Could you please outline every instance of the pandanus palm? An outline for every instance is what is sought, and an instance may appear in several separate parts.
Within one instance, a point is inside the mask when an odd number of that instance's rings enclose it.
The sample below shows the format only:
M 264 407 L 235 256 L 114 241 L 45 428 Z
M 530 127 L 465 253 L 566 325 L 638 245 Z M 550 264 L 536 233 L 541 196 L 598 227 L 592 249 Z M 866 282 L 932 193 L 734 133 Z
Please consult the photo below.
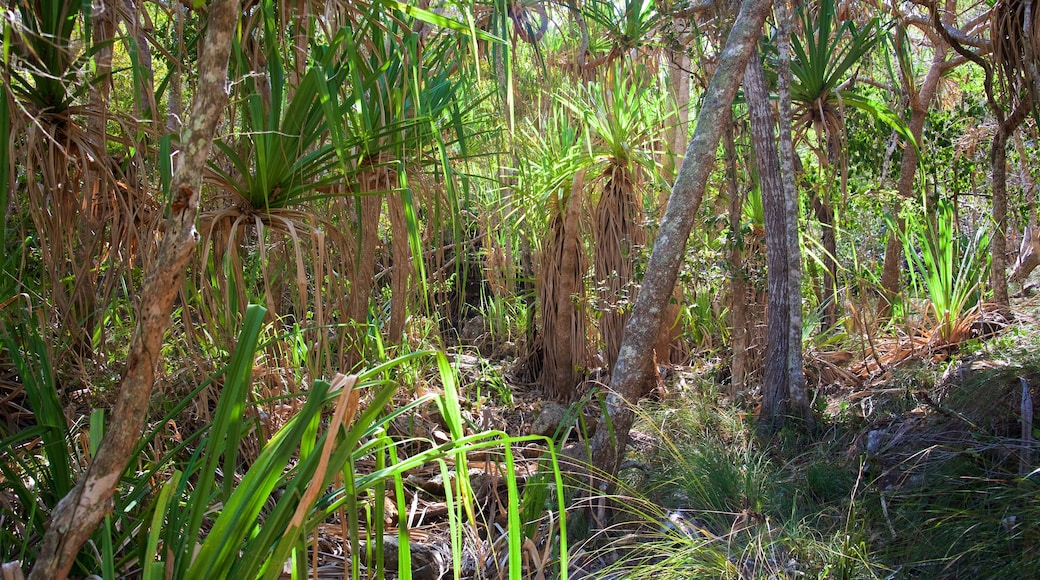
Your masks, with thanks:
M 69 334 L 75 352 L 88 353 L 104 318 L 102 305 L 122 282 L 125 266 L 135 261 L 136 224 L 147 220 L 152 201 L 135 173 L 138 159 L 120 159 L 107 150 L 110 141 L 117 146 L 106 131 L 104 118 L 125 131 L 123 152 L 142 149 L 136 144 L 138 121 L 108 112 L 104 91 L 96 91 L 103 98 L 93 98 L 90 87 L 105 87 L 112 80 L 100 57 L 92 72 L 91 60 L 112 46 L 111 27 L 91 37 L 91 5 L 49 0 L 32 0 L 16 3 L 17 16 L 5 19 L 4 81 L 5 135 L 3 161 L 7 170 L 12 162 L 24 168 L 28 206 L 48 279 L 41 281 L 58 318 L 55 322 Z M 7 173 L 4 186 L 10 185 L 11 176 Z
M 861 29 L 849 20 L 838 23 L 834 0 L 825 0 L 817 5 L 802 5 L 801 10 L 801 33 L 792 36 L 793 56 L 791 66 L 793 79 L 791 91 L 796 137 L 809 142 L 809 130 L 815 135 L 814 145 L 821 167 L 833 170 L 844 166 L 842 148 L 844 125 L 843 106 L 852 106 L 882 117 L 886 121 L 895 122 L 894 116 L 885 113 L 886 109 L 849 89 L 841 87 L 851 69 L 879 42 L 878 23 L 874 19 Z M 837 322 L 837 278 L 838 268 L 834 210 L 831 199 L 832 191 L 828 189 L 814 197 L 813 208 L 821 226 L 824 273 L 822 302 L 827 306 L 824 324 L 828 328 Z
M 562 401 L 572 401 L 578 397 L 578 388 L 589 362 L 584 288 L 587 259 L 583 245 L 582 212 L 585 182 L 585 168 L 588 164 L 586 149 L 581 146 L 581 133 L 565 108 L 558 106 L 540 123 L 532 122 L 525 131 L 531 151 L 521 166 L 521 189 L 536 199 L 532 207 L 545 208 L 527 219 L 548 215 L 548 222 L 544 226 L 546 232 L 539 250 L 540 257 L 536 282 L 539 310 L 538 334 L 530 357 L 529 374 L 539 382 L 545 396 Z
M 213 328 L 230 341 L 248 302 L 258 299 L 265 301 L 272 316 L 294 314 L 300 326 L 309 326 L 307 337 L 313 356 L 309 366 L 313 372 L 321 368 L 326 334 L 320 328 L 329 322 L 327 314 L 344 310 L 345 291 L 336 273 L 347 271 L 352 249 L 333 221 L 316 212 L 317 204 L 331 196 L 343 179 L 334 145 L 328 140 L 328 115 L 321 97 L 343 82 L 345 71 L 331 60 L 334 51 L 329 50 L 306 71 L 298 86 L 289 87 L 276 39 L 277 22 L 271 1 L 261 3 L 257 11 L 262 69 L 247 57 L 253 51 L 236 40 L 233 50 L 234 68 L 242 78 L 242 95 L 235 108 L 241 113 L 240 131 L 215 143 L 221 154 L 210 166 L 209 182 L 218 187 L 221 206 L 201 214 L 203 268 L 199 270 L 203 314 Z M 247 268 L 245 262 L 259 257 L 260 268 Z M 288 284 L 278 271 L 290 272 Z
M 441 198 L 435 196 L 425 208 L 407 178 L 432 168 L 444 181 L 444 195 L 448 204 L 453 205 L 452 171 L 442 136 L 455 131 L 455 139 L 464 139 L 462 112 L 466 107 L 457 102 L 460 89 L 467 84 L 456 40 L 445 34 L 424 37 L 412 31 L 412 19 L 394 11 L 383 21 L 372 20 L 343 41 L 353 89 L 343 106 L 347 130 L 356 137 L 353 149 L 346 157 L 353 157 L 357 173 L 357 195 L 345 209 L 359 252 L 350 274 L 351 290 L 347 316 L 358 325 L 346 339 L 355 344 L 356 363 L 363 351 L 380 235 L 379 225 L 385 197 L 390 228 L 391 291 L 387 337 L 394 344 L 402 340 L 411 297 L 410 281 L 415 272 L 423 272 L 419 217 L 421 208 L 429 215 L 454 218 L 454 212 L 441 212 Z
M 627 64 L 614 68 L 612 81 L 590 83 L 576 98 L 564 100 L 568 107 L 581 117 L 587 127 L 590 169 L 600 172 L 596 182 L 601 191 L 593 215 L 595 270 L 595 285 L 600 315 L 599 323 L 604 351 L 604 365 L 611 370 L 617 358 L 630 306 L 636 294 L 635 256 L 647 242 L 642 222 L 643 193 L 649 177 L 657 175 L 657 168 L 650 145 L 656 120 L 643 83 L 628 79 L 646 78 L 638 72 L 628 75 Z

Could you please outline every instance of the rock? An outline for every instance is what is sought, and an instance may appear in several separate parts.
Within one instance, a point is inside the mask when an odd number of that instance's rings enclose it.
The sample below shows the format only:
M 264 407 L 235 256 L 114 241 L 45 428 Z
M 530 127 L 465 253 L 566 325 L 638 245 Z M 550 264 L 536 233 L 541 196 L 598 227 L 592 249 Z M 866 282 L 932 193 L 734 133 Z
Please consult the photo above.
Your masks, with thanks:
M 530 431 L 531 435 L 536 435 L 550 437 L 554 437 L 567 416 L 568 411 L 568 407 L 557 403 L 545 403 L 531 424 Z
M 443 577 L 447 571 L 444 557 L 435 546 L 410 541 L 408 545 L 412 573 L 411 577 L 415 580 L 437 580 Z M 396 535 L 389 534 L 383 537 L 383 560 L 384 570 L 395 572 L 398 567 L 400 551 L 399 541 Z M 371 570 L 375 569 L 376 562 L 364 561 L 365 567 Z M 368 549 L 363 549 L 363 561 Z

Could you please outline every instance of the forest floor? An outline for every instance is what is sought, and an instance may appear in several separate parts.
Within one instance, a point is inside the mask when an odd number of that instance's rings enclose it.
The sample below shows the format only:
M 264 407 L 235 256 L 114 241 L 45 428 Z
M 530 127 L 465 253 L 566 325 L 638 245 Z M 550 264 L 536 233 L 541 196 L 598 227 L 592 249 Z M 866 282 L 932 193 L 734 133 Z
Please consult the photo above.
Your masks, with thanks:
M 983 327 L 983 335 L 951 345 L 937 342 L 931 334 L 894 331 L 900 338 L 863 342 L 858 351 L 829 348 L 809 349 L 805 366 L 821 426 L 813 433 L 785 430 L 769 441 L 758 439 L 753 430 L 755 392 L 734 398 L 724 394 L 719 361 L 662 369 L 665 384 L 654 399 L 642 402 L 616 496 L 580 503 L 567 493 L 568 570 L 570 578 L 782 578 L 809 577 L 874 578 L 1026 578 L 1040 573 L 1040 479 L 1032 418 L 1040 401 L 1039 298 L 1026 298 L 1015 303 L 1015 321 L 1003 329 Z M 474 430 L 498 429 L 515 436 L 546 435 L 565 447 L 580 447 L 596 426 L 599 404 L 594 395 L 569 408 L 544 401 L 535 386 L 512 381 L 514 358 L 483 356 L 475 346 L 455 350 L 466 420 Z M 468 471 L 484 526 L 462 554 L 461 577 L 506 577 L 506 489 L 501 455 L 471 456 Z M 430 564 L 422 578 L 452 573 L 443 485 L 438 469 L 413 472 L 412 558 Z M 560 522 L 536 509 L 521 541 L 526 578 L 560 578 Z M 524 508 L 547 447 L 534 440 L 517 450 L 516 469 Z M 406 431 L 438 440 L 438 424 L 413 422 Z M 545 510 L 556 506 L 553 489 L 539 496 Z
M 811 434 L 792 427 L 765 441 L 754 433 L 756 393 L 727 394 L 725 355 L 705 353 L 688 364 L 660 367 L 664 385 L 640 405 L 615 495 L 582 498 L 567 459 L 580 454 L 599 421 L 603 374 L 592 373 L 586 397 L 573 406 L 547 402 L 536 386 L 518 379 L 516 346 L 473 334 L 467 344 L 447 349 L 456 370 L 465 434 L 500 432 L 510 445 L 490 446 L 465 458 L 473 509 L 463 516 L 473 525 L 453 526 L 460 468 L 456 461 L 431 462 L 409 471 L 404 480 L 405 504 L 386 500 L 382 570 L 397 570 L 400 553 L 395 529 L 407 528 L 413 578 L 507 578 L 511 555 L 522 563 L 523 578 L 594 578 L 1040 578 L 1040 461 L 1034 417 L 1040 408 L 1040 296 L 1015 299 L 1013 323 L 1003 326 L 982 315 L 969 323 L 967 337 L 949 345 L 933 333 L 893 327 L 877 334 L 893 338 L 846 337 L 806 349 L 805 368 L 820 425 Z M 432 403 L 397 416 L 386 428 L 405 457 L 451 440 L 442 415 Z M 317 530 L 311 578 L 343 578 L 351 558 L 344 523 L 332 518 Z M 392 407 L 401 410 L 418 397 L 441 388 L 435 369 L 400 388 Z M 268 397 L 280 405 L 258 411 L 263 430 L 271 430 L 293 413 L 282 397 Z M 179 424 L 183 435 L 207 421 L 199 414 L 213 404 L 201 396 Z M 257 366 L 253 378 L 277 391 L 278 371 Z M 66 415 L 83 417 L 90 409 L 74 397 Z M 564 466 L 561 488 L 551 468 L 553 456 Z

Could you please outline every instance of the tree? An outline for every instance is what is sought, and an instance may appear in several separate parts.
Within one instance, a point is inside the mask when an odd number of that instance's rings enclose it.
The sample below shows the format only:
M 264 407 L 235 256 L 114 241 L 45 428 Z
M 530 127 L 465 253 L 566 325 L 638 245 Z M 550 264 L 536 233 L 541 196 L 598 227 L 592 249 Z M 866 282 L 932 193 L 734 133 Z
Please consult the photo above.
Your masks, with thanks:
M 990 12 L 992 61 L 969 49 L 961 41 L 964 35 L 945 22 L 935 6 L 931 6 L 933 24 L 944 38 L 957 52 L 983 69 L 985 75 L 984 88 L 989 109 L 998 124 L 993 137 L 990 155 L 992 194 L 992 215 L 993 227 L 990 240 L 991 263 L 989 281 L 993 294 L 993 301 L 1004 316 L 1010 317 L 1010 304 L 1008 292 L 1006 245 L 1007 213 L 1007 141 L 1024 121 L 1036 102 L 1035 78 L 1029 70 L 1037 65 L 1033 56 L 1039 52 L 1033 44 L 1039 41 L 1031 35 L 1040 20 L 1030 3 L 1019 0 L 1004 0 L 994 5 Z M 1003 103 L 997 97 L 997 88 L 1002 88 Z
M 617 473 L 633 420 L 633 405 L 653 387 L 656 374 L 652 353 L 676 281 L 688 238 L 712 168 L 731 103 L 739 85 L 747 61 L 756 45 L 758 37 L 772 4 L 771 0 L 744 0 L 719 59 L 719 64 L 705 93 L 694 133 L 685 155 L 657 235 L 640 291 L 627 325 L 618 360 L 613 369 L 606 407 L 613 429 L 598 429 L 590 444 L 591 462 L 594 468 L 609 474 Z
M 131 453 L 140 436 L 147 414 L 162 344 L 175 299 L 184 279 L 186 268 L 198 241 L 195 223 L 198 217 L 201 181 L 216 130 L 227 100 L 226 83 L 232 36 L 241 13 L 238 0 L 215 0 L 208 5 L 208 26 L 199 66 L 200 73 L 191 114 L 182 134 L 181 143 L 184 159 L 170 185 L 171 202 L 157 261 L 147 274 L 137 306 L 137 324 L 131 344 L 127 365 L 119 385 L 119 397 L 108 424 L 109 428 L 94 458 L 69 494 L 61 500 L 52 513 L 50 526 L 42 542 L 30 579 L 48 580 L 66 577 L 81 547 L 108 511 L 111 498 L 131 458 Z
M 895 47 L 903 93 L 909 106 L 910 114 L 908 129 L 914 143 L 904 148 L 896 189 L 899 198 L 904 199 L 912 198 L 915 178 L 919 161 L 918 151 L 928 113 L 935 98 L 940 80 L 954 68 L 967 61 L 964 57 L 950 58 L 949 45 L 935 30 L 928 17 L 916 14 L 902 14 L 897 11 L 897 23 L 900 27 L 895 36 Z M 900 236 L 892 235 L 887 239 L 880 284 L 884 294 L 878 309 L 879 316 L 886 317 L 900 292 L 899 279 L 903 257 Z M 911 25 L 923 31 L 932 44 L 932 60 L 924 79 L 918 84 L 913 73 L 913 64 L 909 61 L 910 55 L 906 30 Z M 942 18 L 947 22 L 953 18 L 956 0 L 947 0 Z M 898 214 L 898 207 L 892 207 L 893 213 Z M 977 19 L 975 26 L 986 21 Z
M 794 416 L 810 428 L 813 424 L 813 416 L 805 390 L 801 348 L 801 333 L 792 333 L 793 325 L 801 326 L 800 250 L 798 245 L 797 214 L 788 211 L 797 193 L 792 184 L 789 188 L 781 176 L 780 158 L 774 133 L 774 121 L 761 62 L 756 52 L 749 59 L 743 85 L 751 119 L 752 140 L 754 144 L 765 217 L 768 270 L 767 343 L 761 411 L 758 419 L 760 432 L 770 433 L 781 427 L 786 416 Z M 778 0 L 778 9 L 786 0 Z

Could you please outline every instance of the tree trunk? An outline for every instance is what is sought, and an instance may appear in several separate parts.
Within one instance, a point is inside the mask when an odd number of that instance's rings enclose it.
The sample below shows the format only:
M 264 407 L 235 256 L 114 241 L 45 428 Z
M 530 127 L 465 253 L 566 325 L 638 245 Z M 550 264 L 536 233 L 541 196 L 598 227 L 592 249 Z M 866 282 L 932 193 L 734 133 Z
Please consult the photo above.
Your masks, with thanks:
M 800 288 L 792 288 L 791 263 L 788 256 L 800 254 L 797 246 L 791 247 L 790 223 L 788 217 L 787 191 L 782 179 L 779 156 L 774 129 L 775 121 L 773 116 L 761 61 L 757 53 L 752 54 L 747 66 L 743 84 L 751 120 L 751 130 L 760 180 L 765 218 L 768 273 L 767 340 L 761 410 L 758 420 L 759 432 L 770 434 L 780 428 L 788 415 L 811 421 L 811 412 L 805 404 L 804 397 L 792 397 L 802 374 L 800 332 L 796 341 L 792 335 L 792 311 L 800 312 L 801 303 L 791 295 L 800 296 Z M 797 361 L 797 368 L 791 368 L 791 361 Z M 796 357 L 790 353 L 795 350 L 799 351 Z
M 822 258 L 824 267 L 821 297 L 821 305 L 823 309 L 823 314 L 821 322 L 821 331 L 826 334 L 837 324 L 839 317 L 839 299 L 837 289 L 837 279 L 838 269 L 834 209 L 829 199 L 816 195 L 813 200 L 812 204 L 815 216 L 821 227 L 821 243 L 823 254 Z
M 992 211 L 993 230 L 990 237 L 991 266 L 989 276 L 989 284 L 993 292 L 993 301 L 999 311 L 1006 316 L 1010 316 L 1010 303 L 1008 294 L 1006 229 L 1007 225 L 1007 191 L 1006 146 L 1009 133 L 1013 132 L 1015 128 L 1008 128 L 1002 124 L 994 134 L 991 151 Z
M 726 172 L 725 180 L 726 188 L 730 201 L 729 211 L 730 245 L 730 296 L 731 347 L 732 355 L 730 373 L 731 379 L 729 391 L 730 396 L 735 396 L 746 390 L 746 379 L 749 339 L 747 308 L 747 293 L 746 272 L 744 266 L 744 242 L 742 230 L 744 196 L 740 191 L 737 172 L 737 163 L 733 124 L 731 120 L 727 124 L 723 137 Z
M 156 106 L 154 88 L 154 75 L 151 52 L 147 34 L 152 28 L 148 22 L 148 15 L 139 2 L 132 0 L 124 0 L 125 20 L 128 35 L 133 43 L 137 59 L 136 68 L 133 72 L 137 91 L 137 112 L 140 119 L 152 119 L 155 114 Z
M 678 275 L 697 210 L 702 200 L 708 177 L 713 168 L 719 142 L 732 101 L 740 82 L 746 62 L 756 45 L 759 33 L 772 5 L 771 0 L 744 0 L 723 50 L 719 56 L 719 64 L 705 93 L 694 134 L 689 145 L 660 226 L 639 294 L 628 323 L 618 360 L 611 375 L 610 391 L 606 399 L 607 411 L 614 429 L 598 429 L 591 442 L 591 462 L 595 468 L 609 475 L 616 474 L 634 417 L 633 407 L 654 385 L 653 347 Z
M 226 103 L 227 69 L 232 37 L 240 12 L 238 0 L 214 0 L 209 4 L 207 33 L 199 62 L 199 80 L 191 117 L 182 135 L 183 163 L 170 184 L 171 199 L 158 258 L 145 278 L 137 307 L 137 322 L 114 411 L 107 423 L 109 427 L 96 455 L 71 492 L 58 503 L 53 512 L 30 578 L 42 580 L 66 578 L 80 549 L 111 507 L 111 499 L 130 459 L 130 455 L 140 436 L 147 415 L 163 338 L 170 321 L 170 314 L 198 240 L 195 224 L 198 216 L 201 181 L 216 129 Z
M 802 340 L 803 332 L 802 303 L 802 256 L 800 250 L 799 225 L 799 198 L 795 180 L 795 153 L 792 130 L 794 125 L 793 118 L 791 88 L 791 13 L 787 0 L 781 0 L 776 6 L 777 19 L 779 23 L 778 61 L 779 157 L 784 188 L 784 207 L 787 224 L 787 244 L 791 251 L 787 253 L 789 298 L 789 344 L 787 361 L 788 391 L 791 407 L 799 414 L 803 425 L 810 430 L 816 426 L 806 388 L 803 366 Z

